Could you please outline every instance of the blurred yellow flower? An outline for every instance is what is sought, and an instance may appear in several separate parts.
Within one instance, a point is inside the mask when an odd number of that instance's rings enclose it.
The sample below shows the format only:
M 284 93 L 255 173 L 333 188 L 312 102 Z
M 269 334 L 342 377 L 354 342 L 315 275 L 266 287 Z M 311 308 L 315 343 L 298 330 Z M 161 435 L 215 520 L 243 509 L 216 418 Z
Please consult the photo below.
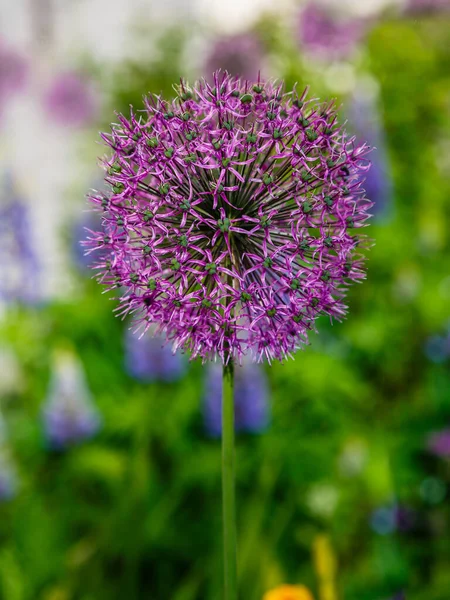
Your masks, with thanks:
M 304 586 L 299 586 L 283 585 L 269 591 L 264 595 L 263 600 L 314 600 L 314 599 L 310 591 Z
M 328 536 L 321 534 L 314 539 L 313 548 L 315 568 L 319 580 L 318 584 L 319 588 L 318 592 L 320 600 L 337 600 L 337 594 L 335 580 L 337 569 L 337 560 Z
M 335 579 L 337 568 L 336 558 L 328 536 L 324 535 L 317 535 L 314 541 L 313 547 L 315 566 L 317 574 L 321 579 L 328 580 Z

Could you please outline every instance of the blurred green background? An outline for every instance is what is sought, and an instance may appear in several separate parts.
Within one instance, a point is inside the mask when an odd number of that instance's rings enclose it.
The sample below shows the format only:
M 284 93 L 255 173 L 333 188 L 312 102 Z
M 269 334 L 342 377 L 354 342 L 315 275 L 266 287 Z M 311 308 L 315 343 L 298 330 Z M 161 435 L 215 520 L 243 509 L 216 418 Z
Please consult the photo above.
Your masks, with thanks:
M 378 137 L 386 164 L 384 195 L 376 204 L 370 234 L 376 244 L 369 253 L 367 281 L 349 292 L 349 317 L 343 324 L 318 323 L 319 334 L 290 362 L 263 367 L 267 375 L 271 417 L 264 431 L 237 436 L 237 472 L 240 596 L 244 600 L 260 600 L 266 590 L 286 582 L 308 585 L 317 600 L 387 600 L 404 589 L 407 600 L 448 600 L 450 596 L 450 165 L 450 20 L 442 13 L 411 14 L 391 9 L 364 18 L 364 34 L 348 57 L 312 57 L 298 42 L 291 27 L 273 11 L 266 10 L 253 22 L 247 35 L 256 36 L 260 44 L 263 69 L 290 85 L 310 85 L 312 96 L 339 98 L 344 119 L 358 89 L 376 101 Z M 219 600 L 222 586 L 221 535 L 220 440 L 208 435 L 203 419 L 205 367 L 193 362 L 175 381 L 140 382 L 125 369 L 127 324 L 113 316 L 114 304 L 95 282 L 77 254 L 77 222 L 83 220 L 84 192 L 94 184 L 95 157 L 103 152 L 96 133 L 114 119 L 114 110 L 127 113 L 129 104 L 141 107 L 144 92 L 174 94 L 172 86 L 181 76 L 192 79 L 202 75 L 202 61 L 222 34 L 217 33 L 201 47 L 199 64 L 192 63 L 192 39 L 203 33 L 199 22 L 165 28 L 142 27 L 134 33 L 144 44 L 149 38 L 159 51 L 110 63 L 93 55 L 82 57 L 83 67 L 102 92 L 102 109 L 87 128 L 65 136 L 77 135 L 78 172 L 65 194 L 72 213 L 57 233 L 72 262 L 66 268 L 70 293 L 46 296 L 38 301 L 4 298 L 0 321 L 0 389 L 2 417 L 0 470 L 4 468 L 10 487 L 0 505 L 0 598 L 7 600 L 166 600 Z M 46 437 L 43 414 L 58 356 L 63 352 L 79 359 L 101 424 L 96 435 L 55 450 Z M 3 141 L 3 163 L 8 164 L 8 140 Z

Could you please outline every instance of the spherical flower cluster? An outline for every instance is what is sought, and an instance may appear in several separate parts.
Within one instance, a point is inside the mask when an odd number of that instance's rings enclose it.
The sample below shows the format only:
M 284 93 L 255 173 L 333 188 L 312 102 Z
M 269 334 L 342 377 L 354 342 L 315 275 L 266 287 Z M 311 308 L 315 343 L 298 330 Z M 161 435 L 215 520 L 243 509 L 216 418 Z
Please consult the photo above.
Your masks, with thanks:
M 99 280 L 109 289 L 122 288 L 120 314 L 132 313 L 144 330 L 155 324 L 176 349 L 183 348 L 204 359 L 218 356 L 226 363 L 250 352 L 255 359 L 283 359 L 303 345 L 319 314 L 340 319 L 347 313 L 343 300 L 349 284 L 365 278 L 361 248 L 366 242 L 359 230 L 365 225 L 371 203 L 365 198 L 361 175 L 368 167 L 366 145 L 359 146 L 339 127 L 333 103 L 322 103 L 307 99 L 307 91 L 284 93 L 282 84 L 258 81 L 254 84 L 217 72 L 212 86 L 203 80 L 191 88 L 183 81 L 173 102 L 157 97 L 147 97 L 144 112 L 122 117 L 104 139 L 113 152 L 105 162 L 110 193 L 91 193 L 90 200 L 103 215 L 103 231 L 91 231 L 86 243 L 89 252 L 109 250 L 109 257 L 98 261 Z

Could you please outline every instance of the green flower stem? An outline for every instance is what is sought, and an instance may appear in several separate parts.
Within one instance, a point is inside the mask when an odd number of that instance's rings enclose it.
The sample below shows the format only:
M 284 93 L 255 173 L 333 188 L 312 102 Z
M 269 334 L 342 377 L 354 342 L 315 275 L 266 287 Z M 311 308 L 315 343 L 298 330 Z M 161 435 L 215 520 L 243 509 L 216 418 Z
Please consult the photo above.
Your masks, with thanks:
M 235 446 L 234 441 L 235 437 L 234 418 L 234 367 L 231 360 L 223 369 L 222 429 L 222 476 L 223 498 L 223 530 L 224 552 L 224 600 L 237 600 L 237 555 L 236 532 L 235 485 Z

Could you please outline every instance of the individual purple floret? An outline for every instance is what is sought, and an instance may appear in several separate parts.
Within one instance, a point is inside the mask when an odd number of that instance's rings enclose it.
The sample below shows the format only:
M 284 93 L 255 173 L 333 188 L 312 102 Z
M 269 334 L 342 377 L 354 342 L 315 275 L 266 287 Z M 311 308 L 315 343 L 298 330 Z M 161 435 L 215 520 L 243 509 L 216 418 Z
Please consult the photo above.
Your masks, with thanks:
M 374 96 L 359 94 L 353 97 L 349 110 L 349 119 L 352 131 L 356 136 L 357 140 L 364 140 L 377 150 L 371 157 L 371 168 L 364 176 L 363 186 L 367 195 L 373 203 L 372 213 L 376 216 L 385 216 L 392 207 L 393 188 L 385 137 L 381 118 Z
M 100 416 L 93 404 L 90 392 L 87 386 L 82 365 L 76 357 L 69 352 L 58 356 L 52 374 L 49 392 L 43 408 L 43 416 L 45 436 L 52 448 L 63 449 L 81 442 L 94 436 L 100 428 Z
M 40 281 L 40 267 L 38 258 L 33 245 L 33 235 L 29 218 L 29 208 L 19 195 L 11 173 L 6 173 L 0 195 L 0 300 L 8 303 L 20 301 L 30 304 L 38 302 L 41 296 Z
M 125 364 L 127 372 L 134 378 L 140 381 L 146 382 L 157 381 L 171 382 L 180 378 L 185 374 L 187 366 L 183 356 L 178 353 L 174 354 L 168 345 L 164 345 L 164 341 L 160 336 L 154 337 L 148 332 L 141 337 L 136 335 L 131 331 L 127 329 L 125 339 Z
M 80 127 L 88 125 L 94 120 L 97 112 L 97 99 L 91 82 L 82 74 L 75 72 L 64 72 L 57 75 L 50 85 L 46 93 L 44 100 L 47 111 L 50 117 L 59 124 Z
M 259 433 L 267 428 L 269 422 L 268 385 L 263 368 L 259 365 L 247 361 L 242 365 L 235 368 L 234 398 L 235 406 L 235 428 L 237 432 Z M 213 437 L 220 437 L 222 430 L 221 416 L 222 408 L 222 367 L 217 363 L 212 363 L 207 367 L 203 400 L 204 410 L 204 419 L 206 431 Z
M 450 458 L 450 429 L 445 429 L 434 433 L 429 437 L 427 445 L 429 451 L 439 457 L 444 458 Z
M 4 502 L 12 499 L 16 495 L 17 489 L 17 480 L 16 473 L 11 464 L 10 460 L 6 456 L 0 455 L 0 502 Z
M 262 66 L 263 53 L 260 42 L 255 35 L 247 33 L 219 38 L 214 44 L 207 59 L 205 68 L 207 73 L 212 73 L 219 69 L 226 71 L 233 76 L 238 76 L 247 79 L 256 79 Z
M 98 280 L 110 290 L 123 288 L 119 314 L 133 313 L 137 327 L 145 330 L 156 323 L 155 333 L 162 333 L 175 350 L 182 348 L 205 360 L 219 356 L 225 364 L 232 358 L 239 362 L 248 352 L 257 360 L 284 359 L 303 346 L 319 314 L 340 320 L 348 312 L 344 300 L 349 284 L 365 279 L 363 248 L 369 244 L 359 230 L 365 226 L 371 204 L 361 188 L 361 175 L 368 169 L 367 146 L 360 146 L 339 127 L 333 102 L 321 103 L 307 99 L 307 91 L 284 93 L 282 83 L 243 80 L 216 72 L 213 87 L 203 80 L 191 87 L 183 81 L 173 102 L 152 96 L 146 99 L 145 110 L 126 118 L 120 115 L 110 134 L 102 136 L 113 154 L 104 161 L 109 193 L 92 192 L 90 200 L 103 215 L 103 230 L 91 232 L 86 245 L 92 253 L 109 249 L 109 258 L 97 260 Z
M 348 57 L 353 51 L 364 35 L 366 30 L 366 21 L 359 18 L 350 18 L 334 14 L 314 2 L 309 2 L 300 12 L 298 31 L 300 44 L 309 54 L 330 60 L 339 60 Z

